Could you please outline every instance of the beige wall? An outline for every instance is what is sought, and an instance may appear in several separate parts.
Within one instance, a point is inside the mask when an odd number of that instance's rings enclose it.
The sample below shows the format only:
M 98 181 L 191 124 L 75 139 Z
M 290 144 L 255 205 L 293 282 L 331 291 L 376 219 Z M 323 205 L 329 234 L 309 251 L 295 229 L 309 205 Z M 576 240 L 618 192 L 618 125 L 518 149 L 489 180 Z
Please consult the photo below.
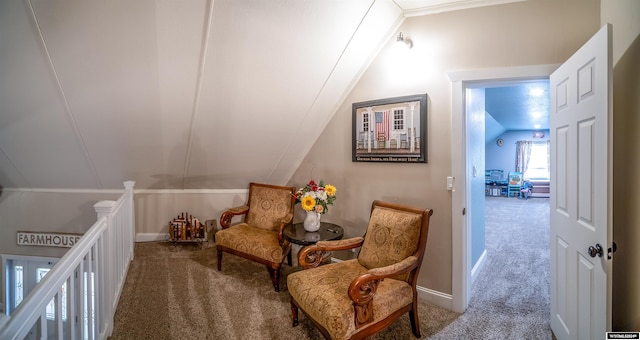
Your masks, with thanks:
M 614 145 L 613 158 L 613 210 L 614 240 L 618 247 L 613 264 L 613 330 L 624 331 L 640 331 L 640 267 L 640 228 L 640 209 L 640 180 L 637 175 L 640 164 L 638 157 L 640 145 L 640 95 L 640 68 L 638 64 L 640 57 L 640 1 L 632 0 L 602 0 L 601 24 L 611 23 L 613 27 L 613 65 L 614 69 L 613 92 L 613 141 Z
M 554 1 L 532 0 L 524 2 L 410 18 L 399 27 L 405 36 L 413 40 L 414 46 L 405 60 L 394 60 L 390 52 L 391 42 L 377 56 L 347 97 L 290 181 L 291 185 L 300 185 L 312 178 L 318 180 L 322 178 L 338 187 L 337 200 L 330 213 L 322 218 L 344 225 L 347 236 L 360 236 L 365 232 L 371 201 L 378 199 L 433 209 L 427 251 L 418 282 L 420 286 L 447 294 L 452 292 L 452 242 L 451 193 L 446 190 L 446 176 L 451 175 L 451 118 L 451 85 L 447 72 L 485 68 L 562 63 L 600 28 L 600 1 Z M 422 93 L 428 93 L 428 164 L 351 163 L 351 104 L 355 102 Z
M 249 189 L 235 189 L 233 190 L 143 190 L 135 192 L 136 232 L 136 241 L 143 241 L 166 240 L 168 236 L 169 222 L 183 212 L 188 213 L 202 222 L 209 220 L 215 220 L 215 227 L 219 229 L 219 218 L 223 212 L 229 208 L 246 204 Z M 241 220 L 238 216 L 237 221 Z
M 62 257 L 67 249 L 65 248 L 24 246 L 17 246 L 16 231 L 39 231 L 73 233 L 82 234 L 88 230 L 98 218 L 93 205 L 102 200 L 117 200 L 123 193 L 111 192 L 93 192 L 89 193 L 73 192 L 12 191 L 4 191 L 0 196 L 0 216 L 2 216 L 2 225 L 0 229 L 0 254 Z
M 49 257 L 62 257 L 69 248 L 26 246 L 18 246 L 16 231 L 58 232 L 84 234 L 98 218 L 93 205 L 102 200 L 117 200 L 121 193 L 40 192 L 36 191 L 11 191 L 5 190 L 0 193 L 0 215 L 2 219 L 0 226 L 0 254 Z M 0 292 L 0 304 L 4 304 L 5 300 L 4 288 Z M 0 282 L 5 282 L 4 271 L 0 269 Z

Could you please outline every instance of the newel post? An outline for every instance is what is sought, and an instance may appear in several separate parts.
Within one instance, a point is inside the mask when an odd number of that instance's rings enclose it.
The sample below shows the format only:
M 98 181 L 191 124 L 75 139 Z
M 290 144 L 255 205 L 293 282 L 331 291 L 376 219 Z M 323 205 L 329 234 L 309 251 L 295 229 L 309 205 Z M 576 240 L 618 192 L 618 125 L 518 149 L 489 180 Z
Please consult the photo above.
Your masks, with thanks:
M 116 201 L 108 200 L 98 201 L 95 205 L 94 203 L 94 208 L 97 214 L 97 218 L 98 220 L 103 217 L 109 215 L 112 211 L 116 203 Z
M 133 194 L 135 183 L 135 181 L 125 181 L 124 184 L 125 188 L 125 192 L 127 196 L 127 204 L 125 209 L 127 210 L 127 219 L 126 224 L 130 227 L 131 237 L 130 242 L 128 242 L 129 250 L 130 254 L 129 260 L 133 260 L 134 256 L 134 245 L 136 237 L 135 218 L 135 210 Z

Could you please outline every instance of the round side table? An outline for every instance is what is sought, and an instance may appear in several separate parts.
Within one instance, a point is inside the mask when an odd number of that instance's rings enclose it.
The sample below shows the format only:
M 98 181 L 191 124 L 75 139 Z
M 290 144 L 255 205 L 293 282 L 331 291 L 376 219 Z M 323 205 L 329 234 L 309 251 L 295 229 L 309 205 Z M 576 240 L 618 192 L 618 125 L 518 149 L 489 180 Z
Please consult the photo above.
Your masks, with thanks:
M 303 223 L 297 223 L 285 228 L 283 232 L 284 236 L 292 243 L 304 246 L 314 244 L 319 241 L 343 239 L 344 231 L 342 227 L 333 223 L 321 222 L 320 229 L 315 232 L 309 232 L 304 229 Z
M 304 246 L 315 244 L 319 241 L 334 240 L 342 239 L 344 235 L 344 231 L 342 227 L 333 223 L 321 222 L 320 229 L 315 232 L 309 232 L 304 229 L 303 223 L 297 223 L 286 227 L 283 231 L 284 237 L 292 243 L 297 245 L 296 253 Z M 292 249 L 289 253 L 288 260 L 289 265 L 292 265 L 292 260 L 293 246 Z

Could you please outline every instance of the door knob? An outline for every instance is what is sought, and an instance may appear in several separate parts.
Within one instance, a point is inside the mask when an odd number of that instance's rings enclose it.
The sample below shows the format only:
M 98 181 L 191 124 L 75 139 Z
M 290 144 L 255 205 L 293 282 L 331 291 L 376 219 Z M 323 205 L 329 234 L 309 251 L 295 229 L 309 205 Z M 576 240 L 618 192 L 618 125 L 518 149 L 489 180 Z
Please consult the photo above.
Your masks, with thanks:
M 603 255 L 603 249 L 600 244 L 596 244 L 595 246 L 591 246 L 588 248 L 588 252 L 591 257 L 596 257 L 596 254 L 598 257 L 602 257 Z
M 611 248 L 608 248 L 608 259 L 612 259 L 612 253 L 616 252 L 617 248 L 617 246 L 615 242 L 613 242 Z

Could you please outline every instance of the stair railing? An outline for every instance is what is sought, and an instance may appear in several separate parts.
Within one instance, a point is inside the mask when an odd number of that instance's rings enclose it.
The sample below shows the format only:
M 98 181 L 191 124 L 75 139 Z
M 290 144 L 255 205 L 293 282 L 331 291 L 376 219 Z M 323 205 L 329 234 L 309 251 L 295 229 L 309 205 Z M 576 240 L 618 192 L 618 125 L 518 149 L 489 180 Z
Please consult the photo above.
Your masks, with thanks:
M 58 262 L 10 315 L 0 319 L 0 339 L 97 339 L 106 340 L 112 333 L 114 316 L 129 266 L 134 254 L 135 224 L 133 193 L 135 181 L 124 182 L 125 191 L 117 201 L 100 201 L 94 205 L 97 215 L 97 221 L 81 238 Z

